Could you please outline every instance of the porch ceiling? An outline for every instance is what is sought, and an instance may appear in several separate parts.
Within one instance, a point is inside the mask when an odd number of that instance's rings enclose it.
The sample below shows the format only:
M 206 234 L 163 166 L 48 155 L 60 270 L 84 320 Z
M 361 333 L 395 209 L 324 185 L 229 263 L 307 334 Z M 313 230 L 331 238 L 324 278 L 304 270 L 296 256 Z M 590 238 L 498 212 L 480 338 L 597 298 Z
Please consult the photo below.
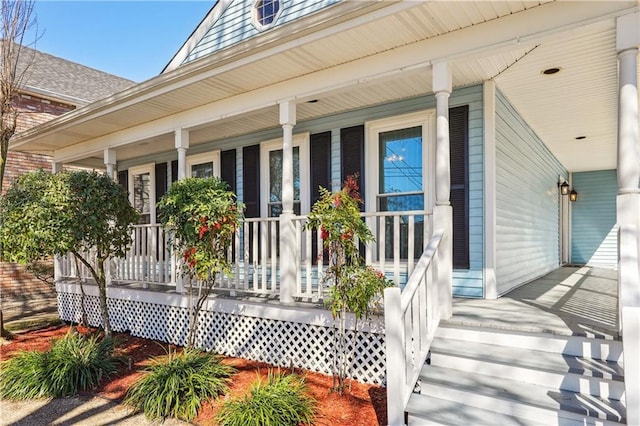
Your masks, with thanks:
M 277 99 L 272 98 L 259 107 L 246 111 L 237 106 L 260 90 L 276 87 L 355 63 L 359 60 L 500 18 L 539 7 L 547 1 L 504 2 L 413 2 L 409 3 L 373 2 L 358 6 L 341 4 L 333 7 L 344 8 L 345 13 L 335 24 L 319 23 L 317 31 L 329 31 L 320 39 L 309 38 L 318 18 L 310 24 L 303 18 L 297 26 L 274 30 L 265 41 L 254 40 L 252 46 L 242 45 L 197 61 L 37 127 L 17 137 L 13 144 L 16 149 L 50 154 L 61 149 L 101 138 L 108 140 L 120 138 L 119 131 L 130 128 L 151 127 L 171 116 L 173 128 L 188 127 L 192 146 L 278 126 Z M 617 84 L 617 68 L 615 52 L 615 18 L 611 18 L 541 40 L 518 42 L 452 58 L 453 86 L 462 87 L 495 78 L 498 87 L 564 165 L 571 171 L 615 168 Z M 314 92 L 299 94 L 298 122 L 372 105 L 431 93 L 431 68 L 418 57 L 415 66 L 385 75 L 374 75 Z M 117 152 L 118 161 L 173 149 L 173 136 L 168 129 L 153 136 L 132 138 L 129 145 L 120 143 Z M 217 102 L 228 106 L 226 112 L 201 123 L 180 123 L 181 114 Z M 101 159 L 101 149 L 93 149 L 99 144 L 88 144 L 87 155 Z M 550 76 L 539 74 L 542 70 L 555 66 L 562 68 L 560 73 Z M 331 31 L 350 20 L 360 20 L 358 25 Z M 257 45 L 262 47 L 259 57 L 250 56 Z M 636 2 L 621 2 L 620 10 Z M 588 137 L 580 142 L 574 138 L 583 135 Z M 312 99 L 318 99 L 318 103 L 306 103 Z

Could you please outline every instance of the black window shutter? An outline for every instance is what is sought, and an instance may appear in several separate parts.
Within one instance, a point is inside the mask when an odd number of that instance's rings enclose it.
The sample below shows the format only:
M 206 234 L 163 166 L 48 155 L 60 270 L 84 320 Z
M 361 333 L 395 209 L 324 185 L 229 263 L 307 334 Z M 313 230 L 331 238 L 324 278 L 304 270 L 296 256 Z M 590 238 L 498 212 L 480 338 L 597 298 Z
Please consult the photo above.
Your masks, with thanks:
M 118 171 L 118 183 L 122 186 L 123 186 L 126 191 L 128 191 L 128 170 L 121 170 L 123 171 Z
M 364 125 L 357 126 L 341 129 L 341 176 L 343 183 L 348 175 L 359 174 L 358 182 L 361 196 L 365 193 L 364 157 Z
M 228 184 L 229 188 L 232 192 L 236 193 L 236 152 L 235 148 L 230 150 L 226 150 L 221 152 L 221 179 Z
M 331 191 L 331 131 L 316 134 L 312 134 L 310 138 L 311 184 L 311 203 L 312 205 L 320 198 L 319 185 Z
M 449 111 L 450 141 L 451 192 L 450 197 L 453 213 L 453 267 L 460 269 L 469 269 L 470 265 L 469 256 L 468 181 L 468 105 L 452 108 Z
M 159 202 L 162 196 L 166 193 L 167 189 L 167 163 L 155 163 L 155 186 L 156 202 Z
M 172 183 L 178 180 L 178 160 L 175 160 L 171 161 L 171 183 Z
M 156 175 L 156 203 L 158 203 L 162 197 L 167 191 L 167 163 L 156 163 L 155 171 Z M 158 212 L 156 209 L 156 222 L 159 222 Z
M 243 148 L 243 201 L 245 205 L 245 217 L 251 218 L 256 217 L 260 217 L 260 145 L 254 145 Z

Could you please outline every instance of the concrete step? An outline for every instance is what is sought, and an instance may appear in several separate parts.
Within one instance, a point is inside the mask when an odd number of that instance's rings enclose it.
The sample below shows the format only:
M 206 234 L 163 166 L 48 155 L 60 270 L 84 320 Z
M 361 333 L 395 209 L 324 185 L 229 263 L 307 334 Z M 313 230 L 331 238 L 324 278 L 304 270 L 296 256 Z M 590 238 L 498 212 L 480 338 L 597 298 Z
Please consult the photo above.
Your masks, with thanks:
M 526 424 L 540 423 L 549 425 L 562 424 L 581 424 L 585 425 L 598 424 L 608 425 L 624 423 L 626 410 L 622 402 L 578 393 L 560 390 L 556 388 L 531 384 L 515 380 L 435 366 L 425 365 L 420 374 L 420 395 L 428 397 L 462 403 L 471 409 L 472 416 L 475 409 L 484 409 L 521 420 Z M 429 401 L 413 396 L 410 407 L 422 407 L 421 410 L 429 410 Z M 419 414 L 416 409 L 415 417 Z
M 516 378 L 520 381 L 609 399 L 620 400 L 624 394 L 624 374 L 622 368 L 616 363 L 564 354 L 481 343 L 474 343 L 453 339 L 435 338 L 431 348 L 431 366 L 454 367 L 458 370 L 508 379 Z
M 436 338 L 444 338 L 460 340 L 470 343 L 483 343 L 501 346 L 517 347 L 523 349 L 549 352 L 607 361 L 623 365 L 622 342 L 617 340 L 589 338 L 581 336 L 572 336 L 542 333 L 525 332 L 492 328 L 486 328 L 448 323 L 445 321 L 440 324 L 436 333 Z

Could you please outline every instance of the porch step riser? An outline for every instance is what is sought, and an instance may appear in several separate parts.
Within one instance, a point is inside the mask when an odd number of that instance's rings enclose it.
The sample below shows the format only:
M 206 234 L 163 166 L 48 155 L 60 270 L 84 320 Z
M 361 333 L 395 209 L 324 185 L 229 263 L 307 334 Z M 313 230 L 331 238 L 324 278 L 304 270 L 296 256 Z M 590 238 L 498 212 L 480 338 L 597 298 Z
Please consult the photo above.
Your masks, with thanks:
M 622 342 L 615 340 L 596 339 L 577 336 L 567 336 L 538 333 L 519 333 L 507 330 L 484 329 L 469 327 L 453 326 L 444 324 L 439 327 L 436 333 L 436 338 L 441 338 L 462 340 L 471 343 L 481 343 L 554 353 L 576 356 L 619 363 L 623 363 Z
M 454 426 L 464 425 L 485 426 L 601 426 L 621 426 L 623 423 L 589 417 L 578 419 L 567 418 L 556 412 L 536 419 L 527 418 L 514 414 L 506 414 L 467 405 L 454 401 L 446 401 L 445 404 L 439 403 L 435 405 L 436 398 L 429 398 L 423 395 L 417 395 L 409 405 L 410 412 L 408 416 L 407 426 L 439 426 L 443 425 Z
M 624 381 L 604 379 L 599 377 L 590 377 L 572 373 L 547 371 L 500 363 L 491 362 L 491 354 L 486 354 L 487 361 L 450 355 L 446 353 L 431 352 L 431 366 L 454 367 L 458 370 L 471 373 L 517 380 L 521 382 L 591 395 L 611 399 L 620 400 L 624 394 Z
M 618 425 L 621 423 L 606 418 L 606 414 L 602 413 L 596 417 L 562 410 L 553 410 L 524 403 L 511 399 L 502 399 L 480 393 L 454 389 L 450 387 L 427 383 L 421 383 L 421 396 L 431 396 L 452 401 L 463 401 L 465 405 L 480 409 L 487 408 L 494 412 L 520 419 L 526 424 L 530 422 L 548 425 Z M 427 407 L 429 402 L 425 401 Z

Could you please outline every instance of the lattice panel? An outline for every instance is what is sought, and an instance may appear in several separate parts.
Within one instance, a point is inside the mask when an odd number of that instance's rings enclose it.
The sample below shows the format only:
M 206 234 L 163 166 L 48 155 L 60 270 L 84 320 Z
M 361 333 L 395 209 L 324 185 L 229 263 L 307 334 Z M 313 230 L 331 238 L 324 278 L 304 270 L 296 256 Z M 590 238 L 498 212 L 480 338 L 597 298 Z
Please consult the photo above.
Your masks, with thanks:
M 196 345 L 210 351 L 265 362 L 273 365 L 287 367 L 293 366 L 323 373 L 330 373 L 333 360 L 332 346 L 333 328 L 283 321 L 207 311 L 202 311 L 196 339 Z M 116 331 L 129 331 L 132 335 L 181 345 L 186 343 L 189 316 L 188 309 L 129 300 L 109 299 L 108 304 L 112 328 Z M 364 383 L 381 383 L 385 376 L 385 354 L 384 335 L 372 333 L 358 333 L 354 341 L 354 333 L 349 331 L 349 339 L 356 344 L 353 378 Z M 59 293 L 58 298 L 61 318 L 67 321 L 79 322 L 80 316 L 80 295 Z M 86 296 L 85 303 L 90 324 L 96 326 L 101 325 L 98 298 Z

